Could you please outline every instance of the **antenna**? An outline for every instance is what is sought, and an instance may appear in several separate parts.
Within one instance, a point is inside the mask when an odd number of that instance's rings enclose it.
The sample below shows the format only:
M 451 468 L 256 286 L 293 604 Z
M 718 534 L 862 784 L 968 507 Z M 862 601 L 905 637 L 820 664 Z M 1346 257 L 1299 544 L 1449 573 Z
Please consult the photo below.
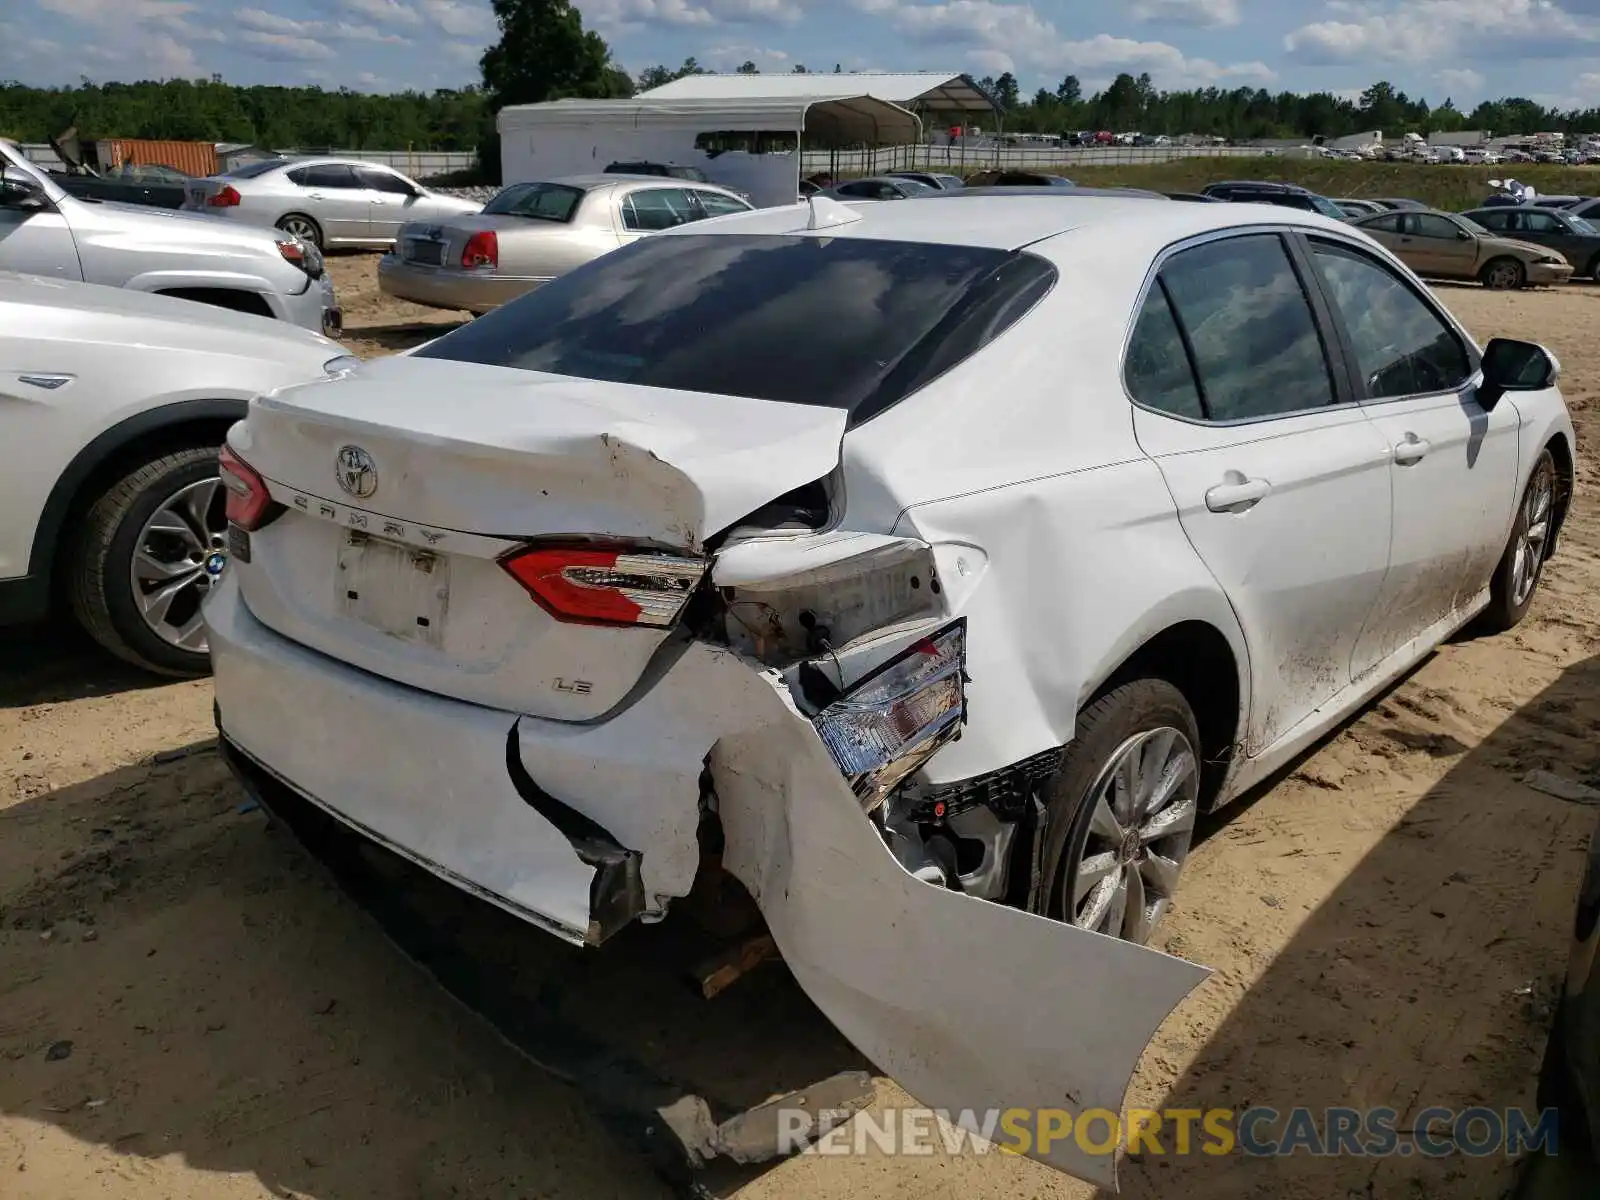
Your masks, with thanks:
M 850 207 L 830 198 L 814 193 L 807 201 L 809 208 L 809 217 L 805 228 L 809 230 L 825 229 L 861 221 L 861 214 Z

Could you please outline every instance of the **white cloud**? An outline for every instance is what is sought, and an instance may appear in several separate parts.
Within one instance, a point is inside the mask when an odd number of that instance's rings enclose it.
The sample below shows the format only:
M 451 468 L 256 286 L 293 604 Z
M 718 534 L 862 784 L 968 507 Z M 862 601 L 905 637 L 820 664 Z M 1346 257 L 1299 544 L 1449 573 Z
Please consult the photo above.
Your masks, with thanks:
M 337 58 L 335 51 L 319 39 L 283 33 L 264 32 L 257 30 L 246 30 L 240 34 L 240 41 L 254 47 L 257 54 L 269 59 L 306 62 Z
M 97 40 L 82 45 L 81 54 L 85 59 L 115 67 L 119 72 L 154 77 L 190 77 L 206 74 L 196 54 L 197 46 L 226 41 L 225 35 L 213 27 L 194 24 L 189 18 L 199 12 L 196 5 L 185 0 L 37 0 L 40 7 L 92 29 Z
M 1481 95 L 1485 82 L 1485 77 L 1480 73 L 1469 68 L 1447 68 L 1434 73 L 1433 79 L 1443 90 L 1445 95 L 1459 100 L 1463 97 L 1477 97 Z
M 1168 43 L 1117 37 L 1104 33 L 1080 40 L 1067 39 L 1029 3 L 1001 3 L 996 0 L 950 0 L 929 4 L 898 3 L 894 0 L 855 0 L 857 6 L 882 17 L 912 41 L 966 47 L 968 59 L 987 71 L 1000 62 L 1011 62 L 1011 68 L 1055 76 L 1068 71 L 1082 76 L 1088 86 L 1098 86 L 1119 73 L 1150 73 L 1157 86 L 1171 89 L 1214 85 L 1251 86 L 1272 82 L 1277 75 L 1260 61 L 1226 64 L 1189 56 Z
M 420 0 L 420 6 L 424 16 L 446 33 L 455 36 L 488 38 L 497 32 L 497 26 L 492 10 L 481 0 Z
M 1135 19 L 1145 22 L 1205 27 L 1228 27 L 1240 25 L 1241 19 L 1239 0 L 1134 0 L 1127 9 Z
M 1575 15 L 1550 0 L 1408 0 L 1394 5 L 1348 4 L 1343 13 L 1356 19 L 1313 22 L 1294 30 L 1283 39 L 1284 48 L 1298 60 L 1322 64 L 1366 63 L 1375 60 L 1401 63 L 1549 58 L 1592 55 L 1600 38 L 1600 24 L 1590 17 Z
M 379 24 L 415 26 L 422 24 L 422 17 L 413 7 L 398 0 L 334 0 L 334 7 L 368 19 Z
M 706 50 L 701 57 L 707 65 L 718 70 L 734 70 L 748 61 L 754 63 L 759 70 L 785 69 L 788 65 L 789 55 L 782 51 L 743 45 L 719 45 Z

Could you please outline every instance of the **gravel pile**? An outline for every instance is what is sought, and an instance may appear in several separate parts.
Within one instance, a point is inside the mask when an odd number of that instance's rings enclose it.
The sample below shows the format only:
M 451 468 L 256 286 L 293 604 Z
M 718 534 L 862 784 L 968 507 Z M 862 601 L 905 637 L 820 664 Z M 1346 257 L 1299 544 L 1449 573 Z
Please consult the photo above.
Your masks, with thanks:
M 442 194 L 470 199 L 480 203 L 485 203 L 495 195 L 500 189 L 492 186 L 475 186 L 471 187 L 445 187 L 429 189 Z

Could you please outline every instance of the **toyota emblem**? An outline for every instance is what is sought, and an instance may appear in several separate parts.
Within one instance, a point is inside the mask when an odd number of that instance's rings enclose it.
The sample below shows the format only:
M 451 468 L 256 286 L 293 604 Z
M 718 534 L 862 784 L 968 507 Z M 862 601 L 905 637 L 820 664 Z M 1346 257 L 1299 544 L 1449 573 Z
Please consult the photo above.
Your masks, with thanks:
M 366 449 L 353 445 L 345 445 L 339 449 L 336 460 L 336 474 L 339 485 L 343 491 L 352 496 L 363 499 L 372 496 L 379 484 L 375 461 Z

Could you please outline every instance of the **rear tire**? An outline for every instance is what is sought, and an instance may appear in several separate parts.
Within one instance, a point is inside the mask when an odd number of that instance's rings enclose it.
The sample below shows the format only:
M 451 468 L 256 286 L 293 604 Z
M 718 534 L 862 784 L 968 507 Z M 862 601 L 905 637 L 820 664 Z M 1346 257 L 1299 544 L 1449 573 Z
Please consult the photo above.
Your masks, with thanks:
M 1489 261 L 1481 270 L 1479 277 L 1484 287 L 1491 290 L 1514 290 L 1522 288 L 1526 283 L 1526 269 L 1520 261 L 1509 257 L 1499 257 Z
M 111 484 L 92 504 L 77 527 L 68 563 L 67 588 L 73 612 L 86 631 L 110 653 L 149 672 L 176 677 L 194 677 L 209 672 L 209 658 L 198 605 L 221 570 L 214 556 L 222 552 L 225 527 L 216 447 L 177 448 L 134 468 Z
M 1165 679 L 1145 678 L 1130 681 L 1101 696 L 1079 714 L 1075 734 L 1047 791 L 1041 903 L 1044 916 L 1143 944 L 1169 909 L 1191 843 L 1199 804 L 1200 740 L 1194 712 L 1180 691 Z
M 316 245 L 320 251 L 323 247 L 323 235 L 319 224 L 312 218 L 304 214 L 290 213 L 280 218 L 276 225 L 278 229 Z
M 1517 625 L 1525 616 L 1536 593 L 1548 553 L 1556 515 L 1556 489 L 1558 477 L 1552 453 L 1546 448 L 1536 461 L 1521 499 L 1506 548 L 1491 580 L 1491 600 L 1480 620 L 1486 632 L 1503 632 Z
M 1590 278 L 1594 282 L 1600 283 L 1600 253 L 1598 253 L 1589 261 L 1584 270 L 1584 274 Z

